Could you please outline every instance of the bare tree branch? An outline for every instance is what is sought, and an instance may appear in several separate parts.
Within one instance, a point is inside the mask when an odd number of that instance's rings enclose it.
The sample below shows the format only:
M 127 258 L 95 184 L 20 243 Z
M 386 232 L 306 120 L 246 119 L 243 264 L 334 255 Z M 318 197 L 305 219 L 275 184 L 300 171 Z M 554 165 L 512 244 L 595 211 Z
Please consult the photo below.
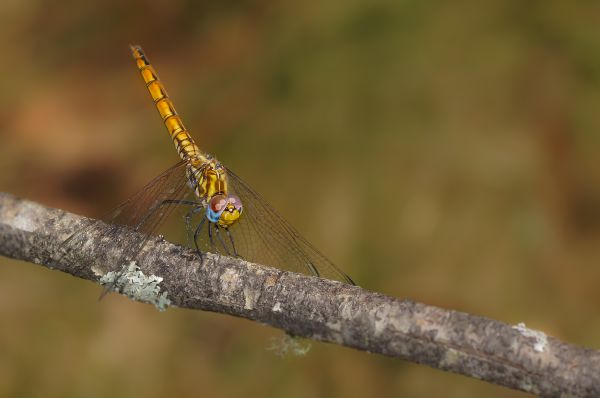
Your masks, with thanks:
M 237 259 L 209 254 L 201 261 L 196 253 L 157 238 L 148 242 L 146 251 L 161 253 L 129 269 L 124 282 L 116 285 L 121 291 L 138 300 L 151 302 L 161 309 L 168 305 L 219 312 L 250 319 L 282 329 L 293 335 L 343 345 L 361 350 L 400 358 L 440 369 L 462 374 L 511 388 L 547 397 L 571 396 L 600 397 L 600 352 L 564 343 L 541 332 L 528 329 L 522 324 L 514 326 L 481 317 L 386 296 L 354 286 L 256 265 Z M 106 245 L 95 244 L 94 236 L 85 237 L 88 241 L 80 247 L 90 258 L 101 259 L 106 265 L 101 269 L 63 260 L 56 262 L 56 251 L 61 242 L 88 219 L 0 193 L 0 254 L 57 269 L 87 280 L 110 282 L 113 275 L 105 273 L 119 258 L 119 247 L 124 247 L 131 232 L 122 227 L 119 242 L 109 251 Z

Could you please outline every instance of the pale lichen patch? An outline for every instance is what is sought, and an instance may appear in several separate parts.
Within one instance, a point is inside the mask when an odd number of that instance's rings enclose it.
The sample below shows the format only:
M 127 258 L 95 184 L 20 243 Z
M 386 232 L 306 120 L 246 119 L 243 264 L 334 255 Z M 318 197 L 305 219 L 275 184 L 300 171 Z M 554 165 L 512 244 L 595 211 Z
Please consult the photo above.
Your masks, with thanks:
M 536 395 L 540 395 L 540 391 L 538 387 L 534 384 L 531 379 L 527 377 L 519 383 L 520 388 L 529 393 Z M 572 397 L 574 396 L 564 395 L 564 394 L 560 396 L 564 398 Z
M 349 320 L 353 319 L 356 315 L 355 311 L 352 306 L 352 303 L 355 298 L 355 297 L 348 295 L 340 295 L 340 299 L 342 299 L 342 303 L 340 306 L 340 314 L 345 320 Z
M 229 294 L 233 292 L 239 283 L 239 275 L 235 270 L 231 269 L 227 269 L 220 277 L 221 288 L 223 292 Z
M 338 322 L 326 322 L 326 327 L 330 329 L 331 331 L 340 332 L 341 330 L 341 326 L 342 326 L 341 322 L 337 321 Z
M 145 275 L 136 264 L 133 260 L 123 272 L 109 272 L 102 276 L 99 280 L 101 284 L 134 300 L 153 304 L 159 311 L 163 311 L 172 303 L 167 297 L 166 290 L 161 293 L 159 284 L 162 282 L 163 278 L 155 275 Z
M 36 225 L 35 220 L 37 220 L 40 213 L 40 207 L 35 205 L 32 203 L 24 201 L 22 205 L 23 208 L 17 214 L 14 218 L 12 224 L 13 222 L 14 227 L 26 232 L 32 232 L 36 229 Z
M 373 317 L 374 319 L 374 334 L 375 336 L 379 336 L 386 328 L 388 324 L 388 320 L 381 316 L 381 314 L 378 314 Z
M 449 348 L 445 353 L 440 363 L 441 366 L 450 368 L 457 364 L 459 362 L 461 358 L 461 354 L 460 352 L 455 350 L 456 349 Z
M 98 277 L 101 278 L 104 274 L 101 269 L 97 268 L 96 266 L 92 266 L 91 269 L 94 274 Z
M 535 342 L 534 341 L 533 349 L 538 352 L 544 352 L 548 345 L 548 342 L 546 334 L 540 331 L 530 329 L 526 327 L 525 323 L 522 322 L 511 328 L 516 330 L 524 336 L 527 337 L 533 338 Z
M 309 340 L 299 337 L 286 334 L 280 338 L 276 338 L 272 339 L 272 345 L 267 349 L 274 352 L 278 356 L 283 357 L 289 354 L 296 356 L 303 356 L 307 354 L 311 348 L 311 344 Z
M 256 306 L 257 303 L 260 296 L 260 291 L 257 289 L 248 288 L 244 288 L 244 293 L 245 303 L 244 308 L 249 310 L 253 310 Z
M 411 326 L 414 322 L 414 318 L 410 314 L 400 311 L 389 311 L 389 321 L 388 323 L 391 328 L 396 331 L 405 334 L 409 333 Z
M 390 328 L 401 333 L 408 333 L 410 326 L 414 321 L 409 315 L 396 311 L 388 305 L 385 304 L 372 309 L 369 313 L 369 317 L 374 327 L 374 334 L 378 336 L 385 332 L 386 329 Z
M 272 308 L 272 311 L 275 312 L 282 312 L 282 307 L 280 302 L 276 302 Z
M 342 323 L 339 321 L 335 322 L 326 322 L 326 326 L 330 331 L 329 340 L 330 338 L 332 342 L 335 342 L 339 344 L 342 344 L 344 339 L 343 337 L 342 328 Z

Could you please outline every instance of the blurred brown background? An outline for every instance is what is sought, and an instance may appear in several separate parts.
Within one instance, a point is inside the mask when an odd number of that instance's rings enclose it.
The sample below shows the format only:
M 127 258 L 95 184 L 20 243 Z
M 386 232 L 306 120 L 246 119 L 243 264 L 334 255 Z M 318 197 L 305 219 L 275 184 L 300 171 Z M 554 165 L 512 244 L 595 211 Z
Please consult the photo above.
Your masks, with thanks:
M 600 23 L 599 2 L 530 1 L 394 1 L 295 2 L 265 1 L 61 2 L 3 0 L 0 7 L 0 190 L 94 217 L 103 214 L 178 159 L 129 55 L 128 43 L 141 44 L 156 67 L 185 122 L 201 146 L 242 175 L 312 241 L 365 288 L 528 326 L 580 345 L 600 348 Z M 98 304 L 99 286 L 41 267 L 0 258 L 0 396 L 48 397 L 205 396 L 365 397 L 370 396 L 520 397 L 524 394 L 397 360 L 315 342 L 307 357 L 279 357 L 267 349 L 281 332 L 243 320 L 215 314 L 173 309 L 161 313 L 113 294 Z

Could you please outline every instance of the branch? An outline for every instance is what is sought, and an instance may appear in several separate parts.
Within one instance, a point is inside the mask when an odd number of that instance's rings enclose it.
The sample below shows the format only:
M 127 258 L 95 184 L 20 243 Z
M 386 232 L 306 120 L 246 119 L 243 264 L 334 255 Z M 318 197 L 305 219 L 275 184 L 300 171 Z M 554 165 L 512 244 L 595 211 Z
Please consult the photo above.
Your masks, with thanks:
M 542 396 L 553 397 L 565 396 L 600 397 L 600 352 L 564 343 L 541 332 L 528 329 L 522 324 L 514 326 L 477 316 L 395 298 L 337 282 L 278 270 L 219 255 L 205 254 L 203 264 L 197 253 L 153 237 L 147 244 L 147 252 L 161 254 L 147 257 L 138 267 L 130 266 L 125 276 L 114 283 L 114 273 L 106 272 L 120 257 L 120 247 L 125 247 L 131 231 L 119 227 L 119 244 L 107 247 L 94 241 L 94 236 L 89 236 L 81 246 L 82 254 L 103 262 L 100 268 L 67 261 L 66 257 L 59 261 L 53 260 L 61 242 L 89 219 L 0 193 L 0 254 L 53 268 L 96 282 L 113 283 L 119 290 L 138 300 L 151 302 L 161 308 L 167 305 L 218 312 L 246 318 L 282 329 L 293 335 L 342 345 L 365 351 L 396 357 Z

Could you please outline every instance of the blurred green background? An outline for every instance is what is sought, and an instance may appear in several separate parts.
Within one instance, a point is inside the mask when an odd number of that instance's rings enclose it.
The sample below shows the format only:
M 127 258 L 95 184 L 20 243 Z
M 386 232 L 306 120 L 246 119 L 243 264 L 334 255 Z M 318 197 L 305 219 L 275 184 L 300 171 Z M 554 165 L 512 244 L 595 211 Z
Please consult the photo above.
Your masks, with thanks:
M 3 0 L 0 6 L 0 190 L 94 217 L 103 214 L 178 159 L 131 59 L 128 44 L 142 44 L 198 144 L 243 176 L 312 241 L 365 288 L 513 323 L 521 322 L 569 342 L 600 348 L 600 23 L 600 3 L 587 1 L 405 1 L 283 2 L 279 1 L 61 2 Z M 174 309 L 161 313 L 113 294 L 98 304 L 99 286 L 36 266 L 0 258 L 0 396 L 46 397 L 209 396 L 361 397 L 366 396 L 520 397 L 524 394 L 418 365 L 316 342 L 307 357 L 279 357 L 267 349 L 282 333 L 254 323 L 216 314 Z

